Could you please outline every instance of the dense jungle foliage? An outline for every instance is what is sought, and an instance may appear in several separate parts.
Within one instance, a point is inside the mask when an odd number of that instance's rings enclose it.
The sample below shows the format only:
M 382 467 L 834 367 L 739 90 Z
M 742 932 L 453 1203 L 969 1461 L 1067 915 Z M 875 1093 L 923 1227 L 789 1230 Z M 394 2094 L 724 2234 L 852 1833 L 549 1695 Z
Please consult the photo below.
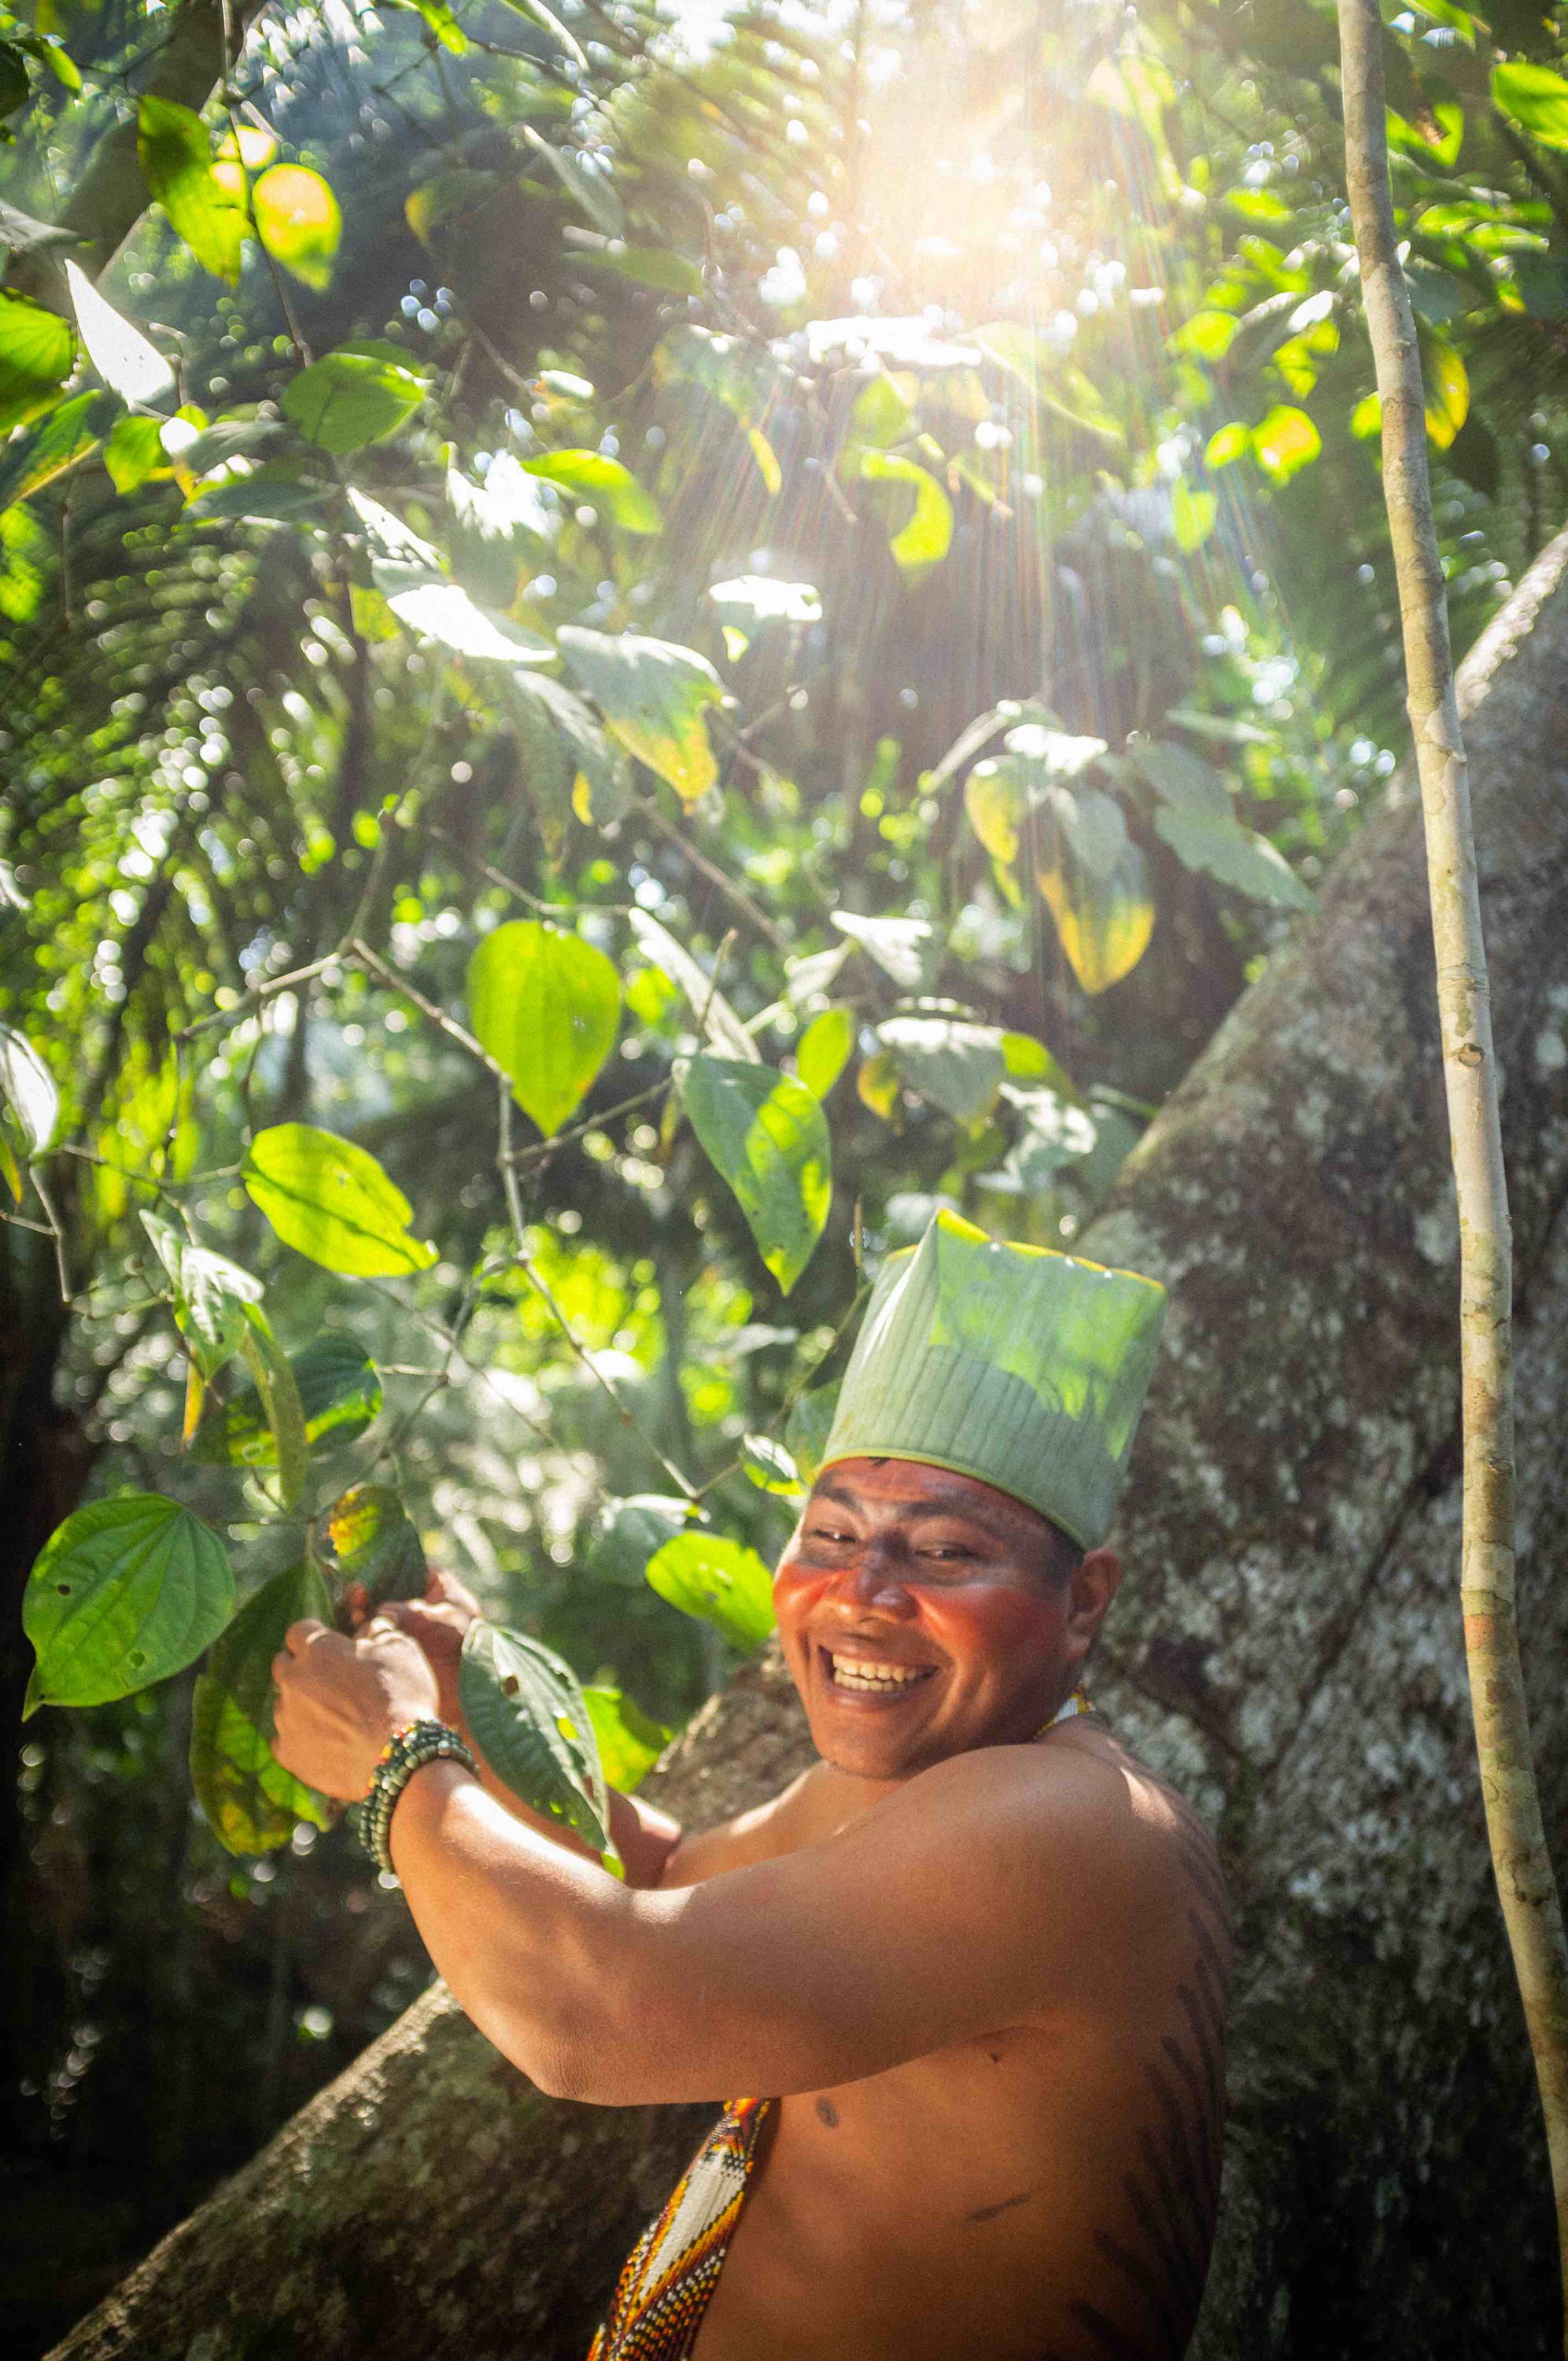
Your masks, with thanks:
M 768 1626 L 766 1578 L 874 1261 L 943 1202 L 1010 1236 L 1068 1245 L 1393 767 L 1404 729 L 1372 387 L 1343 190 L 1332 11 L 1308 0 L 884 0 L 658 13 L 634 1 L 38 2 L 0 11 L 0 1510 L 11 1574 L 0 1637 L 6 1735 L 7 2193 L 0 2285 L 34 2343 L 61 2326 L 414 1994 L 427 1972 L 394 1893 L 267 1754 L 267 1662 L 292 1615 L 452 1569 L 519 1635 L 472 1673 L 519 1782 L 591 1830 L 596 1755 L 625 1784 Z M 1387 13 L 1390 118 L 1456 635 L 1468 640 L 1568 508 L 1568 35 L 1530 1 L 1430 5 Z

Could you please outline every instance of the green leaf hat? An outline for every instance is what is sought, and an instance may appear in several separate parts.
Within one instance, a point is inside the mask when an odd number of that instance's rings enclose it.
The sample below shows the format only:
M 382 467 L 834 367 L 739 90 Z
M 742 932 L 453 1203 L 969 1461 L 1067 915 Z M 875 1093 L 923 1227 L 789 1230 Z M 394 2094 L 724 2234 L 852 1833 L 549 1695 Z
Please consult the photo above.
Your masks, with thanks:
M 910 1459 L 975 1477 L 1036 1509 L 1086 1549 L 1105 1539 L 1155 1363 L 1167 1294 L 1158 1282 L 1052 1251 L 992 1239 L 945 1210 L 934 1217 L 917 1246 L 891 1256 L 876 1284 L 843 1384 L 822 1465 L 861 1456 Z

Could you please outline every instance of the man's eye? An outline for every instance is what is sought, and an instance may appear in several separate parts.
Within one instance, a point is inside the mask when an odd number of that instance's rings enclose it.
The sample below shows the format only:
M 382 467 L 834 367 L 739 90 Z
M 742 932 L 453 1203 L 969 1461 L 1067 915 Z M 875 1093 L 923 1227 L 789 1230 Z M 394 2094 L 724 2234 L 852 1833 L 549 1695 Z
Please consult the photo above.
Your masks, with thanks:
M 828 1528 L 818 1524 L 807 1528 L 807 1538 L 838 1544 L 850 1543 L 853 1538 L 851 1534 L 839 1530 Z

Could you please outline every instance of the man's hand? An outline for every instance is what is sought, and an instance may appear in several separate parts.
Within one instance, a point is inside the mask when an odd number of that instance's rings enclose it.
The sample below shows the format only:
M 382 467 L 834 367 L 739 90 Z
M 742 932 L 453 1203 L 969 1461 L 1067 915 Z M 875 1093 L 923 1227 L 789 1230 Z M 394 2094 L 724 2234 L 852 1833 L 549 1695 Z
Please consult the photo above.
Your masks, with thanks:
M 415 1642 L 378 1617 L 354 1640 L 307 1619 L 290 1627 L 272 1668 L 278 1694 L 273 1750 L 277 1761 L 299 1780 L 332 1796 L 354 1802 L 367 1794 L 377 1760 L 396 1731 L 421 1719 L 440 1718 L 436 1675 Z
M 433 1569 L 428 1574 L 425 1598 L 422 1600 L 388 1601 L 370 1616 L 362 1588 L 352 1585 L 345 1595 L 356 1635 L 367 1630 L 371 1622 L 391 1624 L 419 1644 L 435 1675 L 439 1689 L 439 1719 L 455 1728 L 464 1729 L 458 1693 L 459 1662 L 463 1642 L 470 1626 L 483 1615 L 475 1597 L 454 1576 Z

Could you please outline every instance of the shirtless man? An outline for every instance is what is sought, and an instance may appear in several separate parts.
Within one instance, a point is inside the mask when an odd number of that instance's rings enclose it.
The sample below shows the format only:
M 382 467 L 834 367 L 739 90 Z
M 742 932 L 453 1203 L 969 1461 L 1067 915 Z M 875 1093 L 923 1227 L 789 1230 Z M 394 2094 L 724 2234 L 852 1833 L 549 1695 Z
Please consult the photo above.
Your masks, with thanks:
M 1105 1518 L 1147 1379 L 1158 1306 L 1116 1326 L 1087 1397 L 1061 1359 L 1083 1363 L 1083 1336 L 1052 1299 L 1035 1305 L 1045 1345 L 1033 1427 L 1017 1389 L 1020 1354 L 996 1343 L 959 1253 L 976 1235 L 952 1224 L 946 1277 L 888 1324 L 885 1281 L 873 1301 L 825 1463 L 775 1578 L 780 1637 L 821 1759 L 770 1805 L 691 1839 L 650 1808 L 618 1797 L 614 1830 L 629 1872 L 621 1884 L 460 1762 L 435 1761 L 407 1780 L 391 1821 L 391 1854 L 420 1930 L 450 1990 L 494 2045 L 548 2092 L 609 2105 L 768 2094 L 733 2106 L 632 2261 L 595 2354 L 611 2361 L 1175 2361 L 1187 2345 L 1207 2266 L 1218 2184 L 1228 1949 L 1223 1889 L 1202 1823 L 1088 1711 L 1075 1685 L 1119 1582 L 1118 1559 L 1089 1532 Z M 279 1662 L 278 1756 L 297 1776 L 344 1798 L 363 1795 L 388 1736 L 431 1715 L 455 1723 L 455 1647 L 473 1606 L 451 1585 L 356 1640 L 297 1624 Z M 955 1432 L 931 1439 L 932 1387 L 950 1378 L 954 1317 L 1004 1380 L 947 1410 Z M 1066 1457 L 1045 1488 L 1068 1502 L 1077 1539 L 1018 1494 L 1067 1436 Z M 908 1453 L 834 1449 L 836 1440 L 904 1430 Z M 1030 1321 L 1031 1304 L 992 1301 L 990 1320 Z M 891 1358 L 906 1386 L 903 1406 L 875 1381 Z M 1072 1455 L 1091 1426 L 1106 1467 Z M 953 1465 L 965 1456 L 1010 1479 L 1003 1486 Z

